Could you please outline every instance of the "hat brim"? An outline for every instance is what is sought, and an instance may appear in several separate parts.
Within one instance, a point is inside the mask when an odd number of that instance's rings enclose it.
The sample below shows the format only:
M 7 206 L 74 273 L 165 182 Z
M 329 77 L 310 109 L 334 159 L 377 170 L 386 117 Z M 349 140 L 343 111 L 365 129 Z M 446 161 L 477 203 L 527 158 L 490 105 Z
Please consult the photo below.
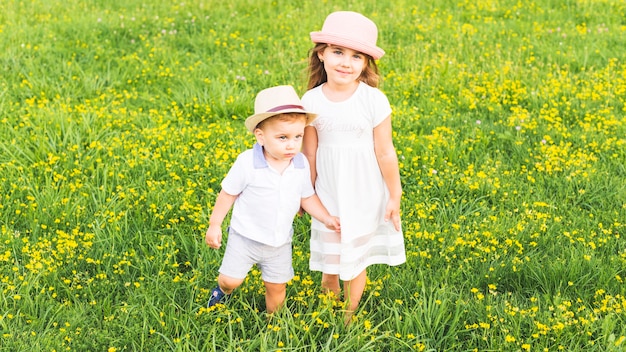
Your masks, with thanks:
M 291 113 L 300 113 L 305 114 L 307 118 L 306 125 L 308 125 L 314 120 L 318 117 L 318 114 L 313 113 L 300 109 L 287 109 L 274 112 L 268 112 L 255 114 L 247 118 L 245 122 L 245 125 L 248 130 L 253 133 L 257 126 L 263 121 L 269 118 L 280 114 Z
M 331 44 L 341 46 L 360 52 L 364 53 L 370 56 L 374 59 L 379 59 L 385 54 L 384 50 L 376 46 L 372 46 L 362 42 L 356 41 L 352 38 L 347 38 L 327 33 L 319 32 L 311 32 L 310 34 L 311 40 L 315 43 L 320 43 Z

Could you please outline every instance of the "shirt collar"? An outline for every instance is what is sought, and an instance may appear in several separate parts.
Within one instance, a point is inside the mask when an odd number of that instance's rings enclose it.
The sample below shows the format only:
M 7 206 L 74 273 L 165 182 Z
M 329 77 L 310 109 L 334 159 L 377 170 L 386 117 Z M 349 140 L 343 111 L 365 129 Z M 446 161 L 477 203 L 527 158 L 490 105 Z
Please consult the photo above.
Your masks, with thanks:
M 254 168 L 257 169 L 269 167 L 269 166 L 263 152 L 263 147 L 256 142 L 253 147 L 253 156 Z M 292 165 L 293 163 L 294 168 L 301 169 L 305 168 L 304 157 L 302 153 L 297 153 L 292 160 Z

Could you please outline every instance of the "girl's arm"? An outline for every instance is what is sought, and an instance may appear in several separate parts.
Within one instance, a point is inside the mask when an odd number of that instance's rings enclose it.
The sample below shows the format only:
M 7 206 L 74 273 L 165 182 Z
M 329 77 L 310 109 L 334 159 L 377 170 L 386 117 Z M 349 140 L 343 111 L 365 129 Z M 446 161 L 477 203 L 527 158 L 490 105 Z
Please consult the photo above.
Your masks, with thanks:
M 317 176 L 316 171 L 316 155 L 318 143 L 317 131 L 316 131 L 315 127 L 307 126 L 304 132 L 302 148 L 302 152 L 308 160 L 310 167 L 311 181 L 314 188 L 315 186 L 315 181 Z
M 325 224 L 328 229 L 333 230 L 338 233 L 341 231 L 339 218 L 335 216 L 330 215 L 326 208 L 325 208 L 316 193 L 312 196 L 307 198 L 303 198 L 301 201 L 301 207 L 309 214 L 321 222 Z
M 391 116 L 388 116 L 384 121 L 374 128 L 374 148 L 376 157 L 384 180 L 390 192 L 390 198 L 386 206 L 385 213 L 385 221 L 392 220 L 394 227 L 398 232 L 400 229 L 400 204 L 402 193 L 399 170 L 397 155 L 392 138 L 392 131 Z
M 222 222 L 230 210 L 238 195 L 232 195 L 227 193 L 223 190 L 221 190 L 216 200 L 210 219 L 210 225 L 206 232 L 205 239 L 206 243 L 212 248 L 217 249 L 221 247 L 222 237 Z

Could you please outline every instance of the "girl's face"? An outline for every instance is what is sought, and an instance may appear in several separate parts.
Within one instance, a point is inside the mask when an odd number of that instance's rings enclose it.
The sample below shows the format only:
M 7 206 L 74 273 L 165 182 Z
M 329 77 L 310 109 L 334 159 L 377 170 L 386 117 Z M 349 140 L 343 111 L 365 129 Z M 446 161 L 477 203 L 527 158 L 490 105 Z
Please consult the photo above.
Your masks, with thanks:
M 323 62 L 329 84 L 333 85 L 348 85 L 357 83 L 362 72 L 368 63 L 368 59 L 366 55 L 348 48 L 334 45 L 328 45 L 325 49 L 318 54 L 319 59 Z

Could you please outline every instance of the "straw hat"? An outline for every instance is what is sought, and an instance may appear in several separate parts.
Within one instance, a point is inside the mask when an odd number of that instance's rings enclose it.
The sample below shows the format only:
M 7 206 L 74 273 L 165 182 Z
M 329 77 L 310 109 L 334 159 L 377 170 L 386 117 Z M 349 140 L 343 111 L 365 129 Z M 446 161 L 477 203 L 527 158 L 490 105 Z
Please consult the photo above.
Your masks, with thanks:
M 284 113 L 301 113 L 306 114 L 307 120 L 306 125 L 310 124 L 318 115 L 305 110 L 294 88 L 288 85 L 283 85 L 264 89 L 258 93 L 255 100 L 255 114 L 246 118 L 245 125 L 249 131 L 254 133 L 256 126 L 263 121 L 273 116 Z
M 377 60 L 385 54 L 384 50 L 376 46 L 378 32 L 375 23 L 366 17 L 358 13 L 349 11 L 338 11 L 328 15 L 324 23 L 321 31 L 311 32 L 310 37 L 314 43 L 319 43 L 332 44 L 345 47 L 369 55 Z

